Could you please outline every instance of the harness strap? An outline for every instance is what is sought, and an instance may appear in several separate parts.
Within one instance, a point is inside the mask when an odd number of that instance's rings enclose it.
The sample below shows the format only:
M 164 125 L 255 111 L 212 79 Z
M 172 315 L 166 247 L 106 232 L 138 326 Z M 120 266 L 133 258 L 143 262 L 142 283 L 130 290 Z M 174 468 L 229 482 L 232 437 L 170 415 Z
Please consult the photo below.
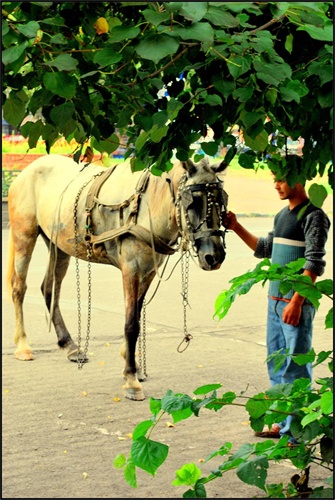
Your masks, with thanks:
M 90 235 L 90 240 L 93 246 L 93 248 L 98 245 L 127 233 L 140 238 L 151 247 L 152 237 L 154 242 L 154 250 L 158 253 L 165 254 L 169 255 L 175 253 L 176 250 L 167 244 L 157 236 L 150 233 L 150 231 L 143 227 L 136 224 L 129 224 L 122 227 L 110 230 L 103 233 L 99 235 Z
M 117 165 L 107 168 L 105 172 L 95 179 L 90 189 L 86 199 L 86 205 L 85 207 L 87 211 L 91 211 L 97 202 L 98 202 L 97 197 L 101 187 L 106 180 L 108 179 L 115 169 Z

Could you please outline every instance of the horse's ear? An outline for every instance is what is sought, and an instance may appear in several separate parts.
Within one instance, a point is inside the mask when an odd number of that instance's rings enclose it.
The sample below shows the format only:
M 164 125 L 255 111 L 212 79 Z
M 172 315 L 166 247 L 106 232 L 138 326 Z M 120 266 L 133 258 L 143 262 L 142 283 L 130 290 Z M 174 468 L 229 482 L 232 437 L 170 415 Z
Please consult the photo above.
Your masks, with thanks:
M 228 166 L 228 164 L 223 160 L 210 165 L 212 170 L 217 173 L 225 171 Z
M 192 159 L 188 159 L 187 161 L 183 162 L 182 163 L 183 167 L 189 174 L 191 176 L 195 174 L 197 170 L 196 164 L 194 163 Z

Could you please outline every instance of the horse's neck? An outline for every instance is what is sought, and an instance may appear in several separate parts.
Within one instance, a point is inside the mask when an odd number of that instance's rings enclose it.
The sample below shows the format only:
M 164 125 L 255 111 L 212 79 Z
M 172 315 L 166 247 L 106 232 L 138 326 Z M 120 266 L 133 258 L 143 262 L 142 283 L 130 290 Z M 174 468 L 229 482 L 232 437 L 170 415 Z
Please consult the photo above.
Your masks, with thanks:
M 153 232 L 162 238 L 167 241 L 174 241 L 178 235 L 178 227 L 176 217 L 175 196 L 171 189 L 172 182 L 171 177 L 163 173 L 161 177 L 156 177 L 152 176 L 148 191 L 148 203 L 150 218 L 150 225 L 152 225 Z

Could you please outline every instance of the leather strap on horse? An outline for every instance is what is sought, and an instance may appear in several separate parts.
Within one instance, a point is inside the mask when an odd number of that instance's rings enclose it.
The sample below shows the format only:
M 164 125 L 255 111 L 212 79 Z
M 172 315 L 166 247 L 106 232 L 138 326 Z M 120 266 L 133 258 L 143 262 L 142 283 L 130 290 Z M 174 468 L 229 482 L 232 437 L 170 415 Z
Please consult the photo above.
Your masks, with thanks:
M 136 224 L 130 224 L 111 230 L 105 232 L 100 235 L 91 235 L 90 239 L 93 246 L 93 248 L 97 245 L 105 242 L 120 236 L 128 233 L 141 239 L 150 246 L 152 246 L 152 237 L 154 242 L 154 250 L 158 253 L 172 255 L 176 250 L 167 244 L 157 236 L 150 233 L 150 231 L 143 227 Z
M 86 207 L 85 207 L 87 211 L 91 211 L 97 202 L 97 197 L 101 187 L 107 179 L 108 179 L 115 169 L 117 165 L 116 165 L 109 168 L 103 173 L 98 177 L 95 179 L 90 189 L 86 199 Z
M 157 236 L 153 234 L 144 227 L 137 225 L 137 216 L 139 209 L 140 200 L 142 193 L 144 193 L 147 187 L 150 175 L 150 170 L 146 169 L 136 185 L 135 192 L 129 199 L 117 205 L 105 205 L 99 201 L 98 196 L 101 187 L 114 171 L 117 165 L 108 169 L 95 179 L 90 189 L 86 199 L 86 210 L 87 214 L 86 229 L 86 238 L 93 247 L 93 248 L 100 244 L 125 234 L 131 234 L 141 239 L 150 246 L 154 245 L 154 250 L 158 253 L 169 255 L 175 253 L 176 250 L 167 244 Z M 123 209 L 129 206 L 132 200 L 134 200 L 133 207 L 128 217 L 126 224 L 114 229 L 106 231 L 99 235 L 93 235 L 91 231 L 91 214 L 92 210 L 96 204 L 100 204 L 110 208 L 112 210 L 120 210 L 120 221 L 123 225 Z

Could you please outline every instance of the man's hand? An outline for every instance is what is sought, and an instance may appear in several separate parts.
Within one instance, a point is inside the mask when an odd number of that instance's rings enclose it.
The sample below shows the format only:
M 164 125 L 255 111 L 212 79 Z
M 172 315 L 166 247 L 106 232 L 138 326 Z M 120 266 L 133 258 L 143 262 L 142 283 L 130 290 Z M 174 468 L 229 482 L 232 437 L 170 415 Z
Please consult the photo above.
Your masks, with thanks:
M 222 225 L 227 229 L 234 231 L 237 225 L 237 220 L 236 216 L 233 212 L 229 211 L 225 213 L 222 218 Z
M 287 306 L 283 309 L 282 318 L 283 322 L 285 323 L 296 327 L 299 323 L 302 311 L 302 304 L 298 304 L 293 302 L 291 302 L 287 304 Z

